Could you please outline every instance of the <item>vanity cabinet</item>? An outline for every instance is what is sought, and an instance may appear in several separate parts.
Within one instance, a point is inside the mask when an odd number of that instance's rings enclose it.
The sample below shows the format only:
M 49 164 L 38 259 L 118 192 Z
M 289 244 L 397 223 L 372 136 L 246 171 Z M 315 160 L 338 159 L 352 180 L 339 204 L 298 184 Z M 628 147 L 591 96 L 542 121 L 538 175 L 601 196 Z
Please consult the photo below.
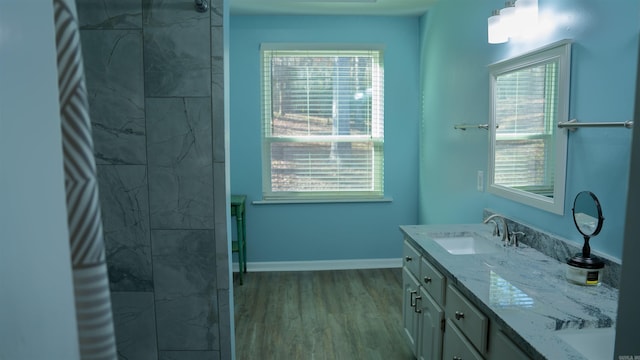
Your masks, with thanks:
M 437 360 L 441 359 L 444 312 L 441 305 L 432 297 L 432 293 L 441 300 L 443 295 L 444 277 L 424 259 L 420 257 L 419 253 L 409 244 L 405 241 L 404 248 L 403 287 L 403 324 L 405 336 L 416 358 L 422 360 Z
M 490 324 L 489 318 L 481 311 L 453 284 L 447 284 L 448 279 L 411 244 L 405 239 L 403 250 L 403 324 L 405 336 L 416 358 L 422 360 L 512 360 L 529 359 L 501 330 L 496 324 Z

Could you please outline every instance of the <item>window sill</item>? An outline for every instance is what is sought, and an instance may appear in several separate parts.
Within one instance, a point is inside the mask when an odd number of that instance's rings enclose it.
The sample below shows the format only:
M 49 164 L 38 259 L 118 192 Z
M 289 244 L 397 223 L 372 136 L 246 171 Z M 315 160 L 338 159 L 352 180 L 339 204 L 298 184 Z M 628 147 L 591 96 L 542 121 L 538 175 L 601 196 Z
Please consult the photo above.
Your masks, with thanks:
M 252 205 L 269 205 L 292 204 L 317 204 L 340 203 L 389 203 L 393 201 L 393 199 L 389 197 L 382 198 L 373 198 L 369 199 L 365 198 L 361 199 L 290 199 L 268 200 L 260 200 L 252 201 Z

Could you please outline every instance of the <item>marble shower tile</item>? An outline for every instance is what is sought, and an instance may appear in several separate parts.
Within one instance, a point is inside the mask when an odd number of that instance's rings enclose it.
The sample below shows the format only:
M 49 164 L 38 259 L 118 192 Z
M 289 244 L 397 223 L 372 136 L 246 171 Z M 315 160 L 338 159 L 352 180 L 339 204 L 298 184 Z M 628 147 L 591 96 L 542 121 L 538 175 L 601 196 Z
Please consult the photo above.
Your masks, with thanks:
M 94 143 L 94 151 L 97 164 L 146 164 L 144 97 L 144 87 L 142 61 L 142 30 L 81 30 L 81 37 Z
M 148 149 L 151 225 L 153 229 L 212 229 L 214 225 L 213 216 L 213 178 L 212 159 L 211 114 L 209 98 L 151 98 L 146 101 L 147 113 L 147 143 Z
M 213 155 L 214 161 L 225 162 L 225 137 L 224 114 L 224 56 L 223 31 L 222 27 L 215 26 L 211 28 L 211 103 L 213 126 Z
M 159 350 L 217 350 L 219 345 L 218 310 L 216 287 L 215 247 L 213 230 L 152 230 L 154 273 L 154 279 L 158 340 Z
M 223 20 L 224 16 L 223 9 L 223 5 L 224 1 L 222 0 L 210 0 L 209 2 L 211 14 L 211 26 L 223 26 Z
M 210 58 L 210 24 L 209 13 L 199 13 L 195 11 L 193 1 L 175 0 L 143 0 L 143 8 L 145 80 L 145 88 L 147 96 L 209 96 L 211 92 L 210 87 L 211 63 Z
M 111 291 L 148 291 L 153 289 L 151 263 L 151 248 L 149 228 L 149 207 L 146 170 L 144 165 L 98 165 L 98 178 L 107 262 L 109 273 Z
M 211 55 L 215 57 L 220 57 L 224 56 L 223 30 L 223 26 L 215 26 L 211 28 Z
M 213 230 L 152 230 L 152 237 L 154 272 L 154 282 L 156 294 L 161 298 L 168 296 L 181 296 L 194 294 L 211 296 L 214 292 L 216 280 L 215 257 L 215 242 Z
M 225 153 L 225 130 L 224 95 L 224 74 L 214 74 L 212 77 L 212 98 L 211 96 L 212 105 L 213 142 L 214 161 L 219 162 L 223 162 L 226 160 Z
M 212 59 L 211 68 L 212 75 L 220 74 L 224 74 L 224 60 L 223 56 L 212 56 L 211 61 Z M 213 81 L 217 81 L 214 78 Z
M 147 292 L 112 292 L 111 297 L 118 356 L 119 359 L 154 360 L 158 358 L 155 326 L 154 299 L 153 293 Z
M 231 333 L 231 317 L 232 311 L 230 293 L 231 292 L 227 289 L 218 290 L 218 295 L 219 323 L 221 324 L 219 338 L 220 336 L 220 350 L 221 358 L 226 359 L 231 359 L 232 348 L 231 350 L 232 335 L 233 337 L 235 335 Z
M 106 1 L 86 0 L 76 0 L 79 24 L 82 29 L 141 29 L 142 25 L 142 7 L 141 0 L 110 0 Z
M 229 258 L 229 242 L 227 239 L 226 223 L 222 222 L 220 223 L 216 223 L 215 233 L 216 253 L 216 259 L 217 289 L 227 289 L 231 286 L 230 282 L 231 272 L 230 265 L 231 258 Z
M 165 297 L 156 300 L 157 334 L 159 351 L 176 349 L 193 350 L 215 350 L 219 347 L 218 324 L 218 310 L 214 297 L 199 295 L 192 295 L 179 297 Z
M 227 214 L 230 210 L 227 206 L 226 197 L 228 185 L 226 181 L 225 172 L 226 167 L 224 162 L 219 162 L 215 161 L 213 165 L 214 177 L 214 199 L 216 200 L 214 205 L 215 223 L 217 228 L 217 224 L 226 224 Z M 250 200 L 247 200 L 246 208 L 250 207 Z
M 213 222 L 212 183 L 210 167 L 188 168 L 150 167 L 149 172 L 150 180 L 149 184 L 151 217 L 151 225 L 153 229 L 210 229 L 214 227 Z

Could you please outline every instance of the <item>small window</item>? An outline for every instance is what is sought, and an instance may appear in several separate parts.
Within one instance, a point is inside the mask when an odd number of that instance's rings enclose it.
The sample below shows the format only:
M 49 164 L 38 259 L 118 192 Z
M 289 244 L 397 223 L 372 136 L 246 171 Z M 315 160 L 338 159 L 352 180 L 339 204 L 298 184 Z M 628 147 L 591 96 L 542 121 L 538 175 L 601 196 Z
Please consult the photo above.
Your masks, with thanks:
M 383 153 L 384 137 L 383 114 L 383 71 L 381 50 L 342 50 L 276 48 L 262 45 L 262 122 L 263 194 L 264 200 L 322 200 L 375 199 L 383 197 Z

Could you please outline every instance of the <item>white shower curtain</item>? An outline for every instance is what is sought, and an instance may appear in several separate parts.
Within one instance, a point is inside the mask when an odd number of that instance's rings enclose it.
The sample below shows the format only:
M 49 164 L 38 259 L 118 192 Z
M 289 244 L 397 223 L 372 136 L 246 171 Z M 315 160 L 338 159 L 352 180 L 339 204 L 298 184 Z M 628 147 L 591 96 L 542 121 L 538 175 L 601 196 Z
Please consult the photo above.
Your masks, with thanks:
M 57 55 L 63 152 L 68 224 L 69 231 L 77 324 L 81 359 L 116 359 L 117 355 L 112 315 L 99 200 L 87 95 L 85 86 L 78 25 L 74 0 L 53 0 Z

